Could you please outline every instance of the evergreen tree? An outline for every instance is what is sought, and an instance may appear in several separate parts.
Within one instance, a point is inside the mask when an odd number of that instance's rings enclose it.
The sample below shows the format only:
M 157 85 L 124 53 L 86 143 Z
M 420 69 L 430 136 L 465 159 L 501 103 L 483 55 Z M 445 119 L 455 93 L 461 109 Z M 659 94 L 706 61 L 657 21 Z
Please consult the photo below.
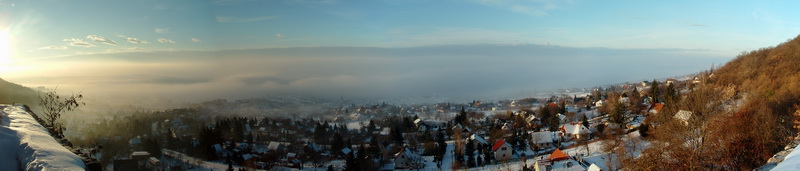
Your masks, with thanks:
M 358 163 L 356 158 L 353 152 L 350 153 L 346 155 L 345 171 L 358 171 Z
M 390 134 L 394 143 L 398 145 L 402 145 L 404 142 L 404 138 L 402 133 L 397 127 L 390 129 Z
M 614 104 L 613 109 L 609 116 L 609 121 L 612 123 L 614 123 L 621 127 L 622 127 L 625 121 L 625 108 L 624 104 L 618 102 Z
M 676 104 L 677 99 L 678 100 L 676 95 L 677 95 L 674 87 L 673 84 L 668 84 L 668 85 L 665 90 L 664 95 L 664 97 L 665 101 L 671 104 Z
M 660 102 L 660 100 L 658 100 L 660 96 L 659 84 L 657 80 L 654 79 L 652 83 L 651 82 L 650 91 L 650 97 L 652 98 L 651 103 L 654 104 Z
M 585 114 L 581 114 L 582 125 L 586 126 L 587 128 L 589 125 L 589 123 L 587 118 Z
M 467 166 L 470 167 L 474 167 L 474 154 L 475 148 L 474 150 L 474 145 L 473 141 L 469 141 L 466 143 L 465 152 L 465 153 L 467 157 Z
M 331 147 L 333 151 L 337 152 L 341 150 L 345 147 L 345 143 L 343 138 L 341 134 L 337 132 L 338 133 L 334 133 L 334 134 L 331 141 Z

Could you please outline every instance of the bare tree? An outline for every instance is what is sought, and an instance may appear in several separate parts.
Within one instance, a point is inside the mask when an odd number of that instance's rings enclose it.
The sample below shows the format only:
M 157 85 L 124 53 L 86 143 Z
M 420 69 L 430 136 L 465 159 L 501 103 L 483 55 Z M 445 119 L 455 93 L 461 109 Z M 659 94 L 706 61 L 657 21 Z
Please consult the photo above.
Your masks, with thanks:
M 83 97 L 80 92 L 76 94 L 74 93 L 69 96 L 62 97 L 56 93 L 56 89 L 55 89 L 42 93 L 44 94 L 39 94 L 39 105 L 43 108 L 44 112 L 44 119 L 46 126 L 59 135 L 63 135 L 63 126 L 56 122 L 61 116 L 63 112 L 68 111 L 72 111 L 82 105 L 86 105 L 82 101 Z

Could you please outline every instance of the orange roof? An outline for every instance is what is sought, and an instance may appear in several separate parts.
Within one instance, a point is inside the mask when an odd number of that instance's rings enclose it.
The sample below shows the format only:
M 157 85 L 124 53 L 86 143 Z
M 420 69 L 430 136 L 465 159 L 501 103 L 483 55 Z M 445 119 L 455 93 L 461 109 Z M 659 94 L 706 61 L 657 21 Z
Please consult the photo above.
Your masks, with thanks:
M 492 149 L 493 151 L 497 151 L 498 147 L 499 149 L 504 143 L 505 145 L 505 141 L 502 139 L 499 140 L 493 145 Z
M 569 156 L 561 151 L 560 149 L 556 149 L 547 159 L 548 160 L 554 161 L 558 161 L 562 160 L 570 158 L 569 157 Z
M 655 111 L 655 113 L 660 113 L 664 106 L 664 103 L 656 103 L 653 108 Z

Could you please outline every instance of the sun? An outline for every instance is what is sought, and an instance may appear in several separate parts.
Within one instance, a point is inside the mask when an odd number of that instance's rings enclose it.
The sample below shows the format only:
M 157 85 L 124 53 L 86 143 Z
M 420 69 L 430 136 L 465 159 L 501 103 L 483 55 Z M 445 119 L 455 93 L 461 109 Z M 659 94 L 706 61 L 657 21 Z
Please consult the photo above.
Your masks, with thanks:
M 0 30 L 0 64 L 4 64 L 10 61 L 11 53 L 11 40 L 9 33 L 5 30 Z

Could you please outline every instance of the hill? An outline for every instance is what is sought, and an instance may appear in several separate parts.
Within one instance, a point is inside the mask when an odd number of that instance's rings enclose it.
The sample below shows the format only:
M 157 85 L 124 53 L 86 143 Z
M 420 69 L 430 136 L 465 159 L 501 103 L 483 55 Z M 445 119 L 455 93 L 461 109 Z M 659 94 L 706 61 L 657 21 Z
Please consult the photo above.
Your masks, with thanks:
M 0 104 L 7 104 L 20 103 L 24 104 L 33 105 L 38 104 L 38 98 L 37 100 L 38 95 L 36 91 L 32 89 L 18 84 L 9 82 L 0 78 Z

